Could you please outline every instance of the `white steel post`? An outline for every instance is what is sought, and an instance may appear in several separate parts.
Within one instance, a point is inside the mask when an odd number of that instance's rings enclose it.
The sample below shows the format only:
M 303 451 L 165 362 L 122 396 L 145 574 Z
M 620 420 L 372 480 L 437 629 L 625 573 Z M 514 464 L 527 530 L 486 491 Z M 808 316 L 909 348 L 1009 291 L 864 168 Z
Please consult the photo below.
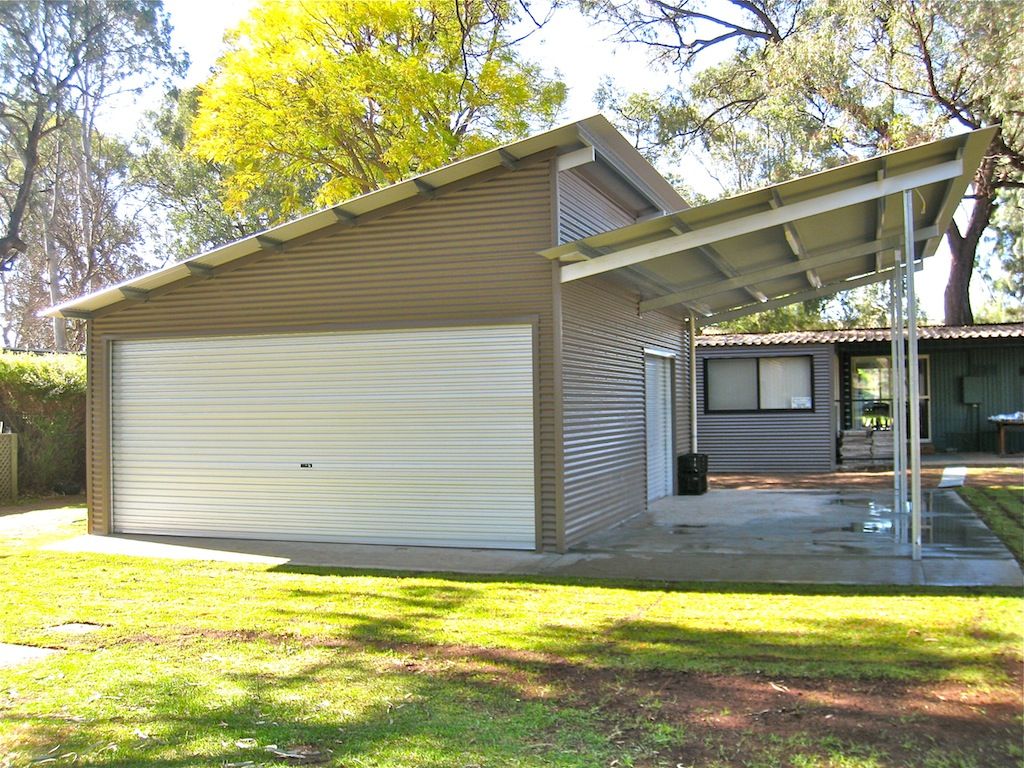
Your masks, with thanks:
M 698 452 L 697 400 L 697 367 L 695 349 L 696 322 L 692 312 L 689 316 L 688 342 L 689 368 L 690 430 L 690 451 L 694 453 Z
M 906 481 L 906 472 L 908 463 L 906 421 L 906 380 L 904 321 L 904 279 L 905 263 L 902 250 L 897 250 L 895 255 L 897 264 L 896 281 L 897 292 L 895 309 L 896 325 L 893 329 L 895 354 L 894 380 L 896 385 L 893 394 L 894 449 L 895 466 L 899 469 L 894 473 L 898 497 L 898 510 L 901 521 L 908 511 L 908 497 Z
M 912 556 L 915 561 L 922 558 L 920 425 L 919 376 L 914 257 L 916 252 L 913 231 L 913 189 L 903 191 L 904 235 L 907 257 L 907 323 L 908 329 L 907 360 L 908 378 L 910 471 L 911 489 L 911 522 Z
M 902 336 L 901 331 L 898 306 L 901 299 L 901 275 L 898 269 L 890 280 L 890 326 L 891 346 L 889 387 L 890 391 L 889 411 L 891 435 L 893 442 L 893 520 L 897 541 L 902 540 L 902 523 L 904 510 L 901 506 L 902 473 L 900 443 L 899 397 L 898 350 Z M 896 266 L 899 265 L 900 251 L 894 253 Z

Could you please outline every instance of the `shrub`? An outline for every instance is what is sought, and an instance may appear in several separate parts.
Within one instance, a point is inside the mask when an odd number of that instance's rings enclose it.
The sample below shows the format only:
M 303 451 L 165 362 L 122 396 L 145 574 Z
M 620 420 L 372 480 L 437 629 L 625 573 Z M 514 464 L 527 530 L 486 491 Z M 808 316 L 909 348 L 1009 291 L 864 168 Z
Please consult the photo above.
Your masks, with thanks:
M 23 491 L 48 492 L 59 486 L 85 485 L 85 420 L 86 364 L 83 356 L 67 354 L 38 354 L 2 352 L 0 356 L 0 418 L 9 429 L 18 434 L 19 472 L 19 486 Z

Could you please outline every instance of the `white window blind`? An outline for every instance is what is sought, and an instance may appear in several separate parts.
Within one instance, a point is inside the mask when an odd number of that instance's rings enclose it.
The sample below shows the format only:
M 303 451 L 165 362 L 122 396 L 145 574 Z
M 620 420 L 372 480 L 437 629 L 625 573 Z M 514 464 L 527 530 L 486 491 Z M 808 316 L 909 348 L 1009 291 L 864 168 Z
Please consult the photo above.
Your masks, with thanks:
M 708 360 L 707 369 L 707 401 L 709 410 L 754 410 L 758 409 L 757 384 L 757 358 L 731 358 L 729 359 Z
M 810 409 L 812 405 L 811 374 L 811 362 L 810 357 L 795 357 L 759 358 L 760 404 L 761 409 Z

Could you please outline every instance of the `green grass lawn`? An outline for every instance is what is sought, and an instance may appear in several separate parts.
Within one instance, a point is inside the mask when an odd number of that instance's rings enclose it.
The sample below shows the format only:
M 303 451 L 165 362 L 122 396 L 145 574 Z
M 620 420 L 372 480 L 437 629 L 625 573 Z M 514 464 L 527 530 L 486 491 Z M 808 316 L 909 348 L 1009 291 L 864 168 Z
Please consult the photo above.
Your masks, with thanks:
M 959 490 L 960 495 L 985 522 L 988 526 L 1003 542 L 1020 563 L 1024 563 L 1024 486 L 1018 469 L 1005 485 L 967 486 Z
M 989 590 L 921 590 L 643 584 L 383 573 L 65 554 L 41 551 L 41 543 L 82 530 L 81 513 L 55 512 L 62 525 L 22 531 L 0 525 L 0 641 L 58 648 L 64 652 L 20 667 L 0 669 L 0 765 L 206 766 L 295 765 L 305 761 L 274 754 L 287 751 L 331 766 L 767 766 L 867 768 L 902 765 L 962 768 L 1021 764 L 1019 691 L 1022 609 L 1020 596 Z M 97 632 L 69 637 L 51 629 L 67 621 L 102 624 Z

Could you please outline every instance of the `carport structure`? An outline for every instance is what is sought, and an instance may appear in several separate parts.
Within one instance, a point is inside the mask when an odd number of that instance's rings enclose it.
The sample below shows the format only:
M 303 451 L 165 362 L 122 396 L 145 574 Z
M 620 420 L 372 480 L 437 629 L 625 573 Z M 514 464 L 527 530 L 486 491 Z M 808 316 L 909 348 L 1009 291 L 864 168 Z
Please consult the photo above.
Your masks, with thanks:
M 830 170 L 628 226 L 548 249 L 542 255 L 561 263 L 560 279 L 563 284 L 599 276 L 618 281 L 638 296 L 637 312 L 674 311 L 690 319 L 690 449 L 698 447 L 695 357 L 692 344 L 697 328 L 883 281 L 891 282 L 892 364 L 895 454 L 894 469 L 894 507 L 910 511 L 913 559 L 921 558 L 920 430 L 918 408 L 918 380 L 906 374 L 918 366 L 914 273 L 934 254 L 992 138 L 995 129 L 983 129 Z

